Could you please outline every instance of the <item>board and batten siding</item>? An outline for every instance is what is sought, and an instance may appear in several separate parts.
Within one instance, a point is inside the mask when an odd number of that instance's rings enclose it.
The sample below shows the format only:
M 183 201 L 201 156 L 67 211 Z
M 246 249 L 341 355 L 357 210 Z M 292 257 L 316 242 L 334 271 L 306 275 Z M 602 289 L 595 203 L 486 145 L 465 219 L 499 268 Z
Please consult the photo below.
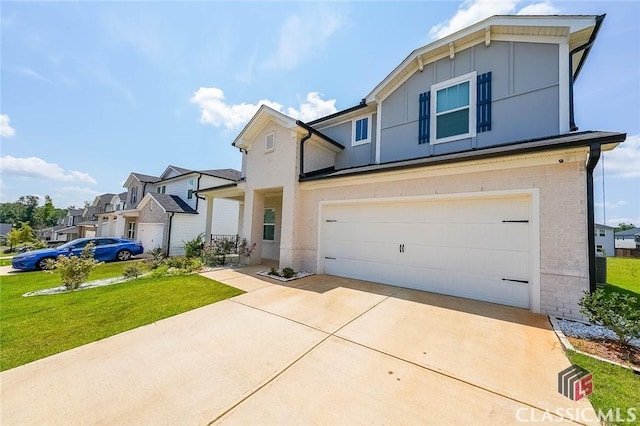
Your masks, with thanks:
M 477 45 L 456 53 L 454 59 L 445 58 L 425 65 L 422 72 L 417 72 L 401 85 L 382 102 L 380 163 L 468 150 L 521 140 L 559 134 L 559 47 L 555 44 L 493 41 L 490 46 Z M 474 71 L 479 75 L 492 72 L 492 125 L 490 131 L 478 133 L 475 137 L 435 144 L 418 144 L 419 95 L 430 90 L 431 86 Z M 435 101 L 432 94 L 431 102 Z
M 193 239 L 203 232 L 205 228 L 206 214 L 175 214 L 171 220 L 171 234 L 169 244 L 169 255 L 171 256 L 184 255 L 185 252 L 184 247 L 185 242 Z
M 190 200 L 187 197 L 189 188 L 195 190 L 198 182 L 197 175 L 188 175 L 188 176 L 163 182 L 156 184 L 159 186 L 166 185 L 165 193 L 167 194 L 179 196 L 184 202 L 188 204 L 191 208 L 196 209 L 196 198 L 195 193 Z M 193 179 L 194 184 L 193 189 L 188 184 L 189 179 Z
M 375 156 L 377 139 L 377 114 L 366 114 L 342 123 L 324 128 L 318 126 L 321 132 L 344 145 L 345 149 L 341 151 L 336 155 L 335 164 L 336 169 L 341 169 L 366 165 L 375 163 Z M 366 117 L 368 115 L 371 125 L 370 142 L 360 145 L 352 146 L 352 135 L 353 121 Z

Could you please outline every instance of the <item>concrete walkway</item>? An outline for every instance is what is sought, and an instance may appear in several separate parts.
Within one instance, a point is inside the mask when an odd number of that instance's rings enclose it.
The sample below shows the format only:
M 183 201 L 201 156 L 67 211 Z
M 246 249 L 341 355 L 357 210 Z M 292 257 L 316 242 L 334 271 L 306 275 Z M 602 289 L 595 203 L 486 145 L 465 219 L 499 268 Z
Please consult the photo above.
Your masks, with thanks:
M 255 276 L 256 268 L 247 268 L 241 271 L 223 270 L 202 274 L 248 292 L 242 295 L 0 373 L 1 392 L 0 421 L 3 425 L 42 424 L 240 424 L 496 424 L 572 422 L 587 423 L 597 417 L 587 400 L 574 402 L 557 393 L 557 373 L 570 365 L 546 318 L 520 309 L 329 276 L 314 276 L 284 284 Z

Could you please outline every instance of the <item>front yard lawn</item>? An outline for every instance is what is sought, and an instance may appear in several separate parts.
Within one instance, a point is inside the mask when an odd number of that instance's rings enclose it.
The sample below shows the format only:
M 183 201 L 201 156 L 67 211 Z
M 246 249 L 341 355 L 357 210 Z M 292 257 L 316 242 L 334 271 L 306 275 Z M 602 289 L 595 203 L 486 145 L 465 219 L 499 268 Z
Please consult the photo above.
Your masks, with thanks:
M 636 258 L 607 257 L 607 282 L 609 284 L 604 287 L 606 292 L 616 291 L 640 298 L 640 259 Z
M 567 355 L 571 362 L 584 368 L 593 374 L 594 391 L 589 398 L 596 411 L 600 411 L 606 414 L 611 409 L 615 413 L 617 408 L 621 414 L 621 418 L 631 420 L 626 417 L 628 408 L 635 408 L 636 420 L 622 423 L 611 422 L 606 424 L 640 424 L 640 407 L 638 403 L 638 389 L 640 389 L 640 375 L 636 374 L 631 370 L 627 369 L 584 355 L 568 350 Z M 605 292 L 610 293 L 616 292 L 630 295 L 640 299 L 640 259 L 609 257 L 607 261 L 607 284 L 604 288 Z
M 241 294 L 242 291 L 198 275 L 165 276 L 160 278 L 147 277 L 129 282 L 97 288 L 54 295 L 22 297 L 23 293 L 61 285 L 59 276 L 40 272 L 26 272 L 1 277 L 0 288 L 0 371 L 8 369 L 88 343 L 206 305 Z M 90 280 L 119 276 L 128 262 L 102 264 L 91 273 Z
M 571 351 L 567 351 L 567 355 L 572 364 L 579 365 L 593 374 L 593 392 L 589 398 L 596 412 L 600 411 L 606 414 L 608 410 L 613 410 L 614 417 L 617 409 L 620 413 L 620 420 L 631 420 L 631 417 L 627 418 L 627 410 L 631 408 L 635 408 L 635 414 L 638 418 L 634 421 L 630 421 L 622 423 L 606 423 L 609 424 L 618 424 L 635 425 L 639 424 L 640 418 L 640 408 L 638 404 L 638 390 L 640 387 L 640 377 L 631 370 L 614 365 Z
M 0 266 L 8 266 L 12 264 L 12 258 L 0 258 Z

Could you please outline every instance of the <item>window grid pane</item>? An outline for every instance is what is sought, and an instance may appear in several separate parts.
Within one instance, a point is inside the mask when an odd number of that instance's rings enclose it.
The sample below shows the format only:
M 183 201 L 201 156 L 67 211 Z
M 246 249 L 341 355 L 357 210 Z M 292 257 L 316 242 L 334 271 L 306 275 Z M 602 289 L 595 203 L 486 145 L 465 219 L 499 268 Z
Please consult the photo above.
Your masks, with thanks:
M 468 133 L 469 129 L 469 108 L 440 115 L 436 118 L 436 129 L 437 135 L 435 136 L 439 139 L 462 134 Z

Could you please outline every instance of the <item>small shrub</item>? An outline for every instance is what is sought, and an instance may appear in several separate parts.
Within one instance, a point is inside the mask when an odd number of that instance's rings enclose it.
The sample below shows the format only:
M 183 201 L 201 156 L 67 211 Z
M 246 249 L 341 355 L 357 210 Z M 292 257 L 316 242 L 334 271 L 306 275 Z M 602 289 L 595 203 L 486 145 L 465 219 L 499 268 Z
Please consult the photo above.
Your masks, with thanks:
M 269 275 L 280 276 L 280 274 L 276 268 L 272 267 L 271 266 L 269 273 L 268 273 Z
M 166 254 L 163 249 L 162 247 L 157 247 L 147 252 L 152 256 L 152 260 L 158 261 L 163 259 L 166 258 Z
M 204 247 L 201 257 L 203 264 L 207 266 L 220 266 L 225 264 L 226 260 L 226 254 L 219 254 L 215 246 L 210 246 L 205 248 Z
M 250 258 L 250 257 L 256 246 L 255 242 L 250 244 L 246 238 L 242 238 L 239 243 L 238 246 L 238 254 L 242 257 Z
M 195 258 L 201 256 L 204 245 L 204 235 L 205 234 L 201 233 L 191 240 L 186 242 L 184 242 L 185 256 L 189 258 Z
M 291 268 L 289 267 L 285 267 L 282 271 L 282 276 L 287 279 L 292 278 L 296 275 L 295 271 Z
M 130 279 L 134 279 L 142 275 L 143 271 L 139 263 L 140 262 L 133 262 L 129 264 L 123 269 L 123 276 L 126 278 Z
M 640 313 L 637 298 L 629 295 L 615 292 L 608 294 L 602 289 L 599 289 L 590 294 L 586 294 L 581 299 L 579 303 L 581 307 L 580 312 L 588 317 L 590 321 L 602 325 L 615 333 L 621 344 L 630 349 L 630 340 L 634 338 L 640 338 Z
M 153 278 L 159 278 L 166 275 L 168 271 L 169 267 L 169 266 L 165 264 L 161 264 L 156 268 L 151 271 L 150 276 Z
M 31 248 L 32 250 L 43 249 L 48 247 L 47 243 L 44 242 L 40 240 L 36 240 L 31 246 Z
M 184 256 L 178 256 L 174 257 L 166 258 L 165 263 L 170 271 L 173 267 L 176 270 L 172 272 L 182 274 L 186 274 L 191 273 L 202 268 L 203 265 L 201 260 L 197 258 L 191 258 Z
M 92 250 L 94 246 L 93 243 L 85 245 L 80 257 L 72 255 L 68 257 L 61 255 L 55 261 L 49 260 L 46 272 L 53 273 L 60 275 L 63 284 L 68 290 L 77 289 L 82 283 L 86 281 L 90 273 L 99 263 L 94 259 Z
M 164 260 L 160 259 L 146 259 L 142 261 L 144 262 L 144 263 L 150 270 L 154 270 L 158 268 L 164 264 Z

